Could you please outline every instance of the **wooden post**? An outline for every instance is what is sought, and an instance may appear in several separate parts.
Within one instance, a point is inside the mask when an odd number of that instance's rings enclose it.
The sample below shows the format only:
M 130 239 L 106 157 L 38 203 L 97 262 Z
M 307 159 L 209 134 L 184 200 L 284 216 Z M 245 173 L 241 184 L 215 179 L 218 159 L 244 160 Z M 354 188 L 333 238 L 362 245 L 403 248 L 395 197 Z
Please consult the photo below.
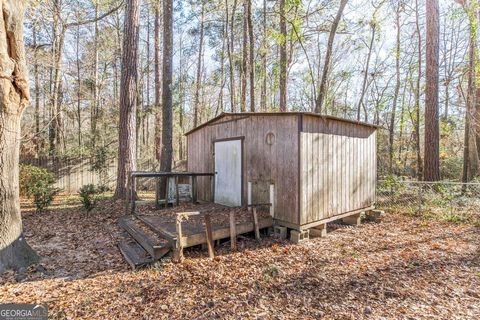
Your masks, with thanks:
M 158 210 L 160 208 L 159 201 L 160 201 L 159 186 L 160 179 L 159 177 L 155 177 L 154 179 L 155 183 L 155 206 Z
M 250 204 L 251 206 L 252 202 L 252 182 L 249 181 L 247 185 L 247 200 L 248 210 L 251 210 Z
M 257 209 L 255 205 L 253 208 L 253 218 L 255 234 L 255 238 L 258 240 L 260 240 L 260 236 L 258 220 Z
M 179 195 L 178 179 L 179 179 L 177 175 L 175 177 L 175 182 L 176 198 L 176 206 L 179 206 L 180 202 Z
M 165 187 L 166 185 L 165 192 L 165 208 L 167 208 L 169 203 L 169 176 L 166 176 Z
M 195 205 L 197 202 L 197 175 L 196 177 L 195 175 L 191 177 L 192 181 L 191 188 L 192 188 L 191 193 L 192 191 L 192 201 Z
M 235 213 L 236 212 L 232 211 L 230 213 L 230 231 L 231 245 L 231 249 L 233 250 L 237 250 L 236 233 L 236 228 Z
M 214 249 L 213 236 L 211 223 L 211 219 L 210 214 L 205 214 L 206 237 L 207 241 L 207 243 L 209 256 L 212 260 L 214 257 Z
M 274 193 L 274 184 L 270 184 L 270 201 L 271 207 L 270 205 L 269 210 L 271 217 L 274 217 L 274 207 L 275 203 L 274 198 L 275 200 Z
M 135 176 L 131 175 L 131 188 L 130 192 L 131 202 L 131 214 L 133 215 L 135 214 L 136 206 L 136 180 Z
M 183 216 L 182 214 L 178 214 L 176 218 L 176 230 L 177 238 L 175 243 L 174 254 L 174 262 L 178 263 L 182 262 L 184 258 L 183 253 L 183 239 L 182 224 Z
M 131 187 L 130 172 L 127 178 L 127 190 L 125 200 L 125 215 L 128 215 L 129 211 L 130 201 L 130 191 Z

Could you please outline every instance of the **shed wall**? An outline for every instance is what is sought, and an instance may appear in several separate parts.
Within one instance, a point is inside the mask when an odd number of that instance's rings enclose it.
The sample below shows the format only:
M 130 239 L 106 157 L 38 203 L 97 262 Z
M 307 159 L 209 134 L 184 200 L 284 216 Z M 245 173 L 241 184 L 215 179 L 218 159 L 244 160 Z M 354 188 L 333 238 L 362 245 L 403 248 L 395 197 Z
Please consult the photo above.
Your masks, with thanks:
M 270 183 L 275 183 L 275 218 L 284 221 L 299 225 L 298 205 L 299 201 L 299 178 L 298 174 L 299 164 L 298 147 L 300 115 L 278 116 L 225 116 L 210 124 L 191 133 L 187 136 L 188 150 L 188 171 L 199 172 L 214 172 L 214 141 L 234 137 L 244 137 L 243 154 L 243 203 L 246 204 L 247 194 L 247 181 L 253 181 L 253 203 L 260 203 L 269 202 L 268 188 Z M 200 200 L 212 201 L 211 178 L 203 177 L 198 180 L 198 192 Z M 273 144 L 266 144 L 266 135 L 272 132 L 275 138 Z
M 376 128 L 329 119 L 325 119 L 304 115 L 302 119 L 302 131 L 300 136 L 300 224 L 302 225 L 328 218 L 344 213 L 368 207 L 374 204 L 375 200 L 376 168 Z

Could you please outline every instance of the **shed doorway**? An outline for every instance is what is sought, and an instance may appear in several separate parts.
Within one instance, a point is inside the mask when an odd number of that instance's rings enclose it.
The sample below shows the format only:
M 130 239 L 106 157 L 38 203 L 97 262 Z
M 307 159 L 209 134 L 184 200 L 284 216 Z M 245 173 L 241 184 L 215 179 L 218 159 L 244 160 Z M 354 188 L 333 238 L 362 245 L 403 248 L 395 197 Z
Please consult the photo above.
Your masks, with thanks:
M 243 205 L 242 204 L 242 139 L 229 139 L 231 140 L 218 141 L 214 142 L 215 187 L 214 202 L 218 204 L 234 207 Z

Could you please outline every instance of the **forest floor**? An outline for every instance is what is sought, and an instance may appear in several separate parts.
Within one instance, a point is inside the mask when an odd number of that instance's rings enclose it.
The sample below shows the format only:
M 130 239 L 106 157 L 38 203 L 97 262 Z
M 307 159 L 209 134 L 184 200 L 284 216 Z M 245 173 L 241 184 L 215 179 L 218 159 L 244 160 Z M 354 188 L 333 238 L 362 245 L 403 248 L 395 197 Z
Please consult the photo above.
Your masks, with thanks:
M 89 216 L 77 205 L 61 204 L 44 213 L 38 214 L 26 208 L 23 212 L 26 239 L 43 258 L 40 263 L 21 274 L 10 272 L 0 276 L 0 302 L 44 303 L 48 305 L 51 319 L 154 319 L 158 318 L 179 319 L 239 319 L 421 319 L 480 319 L 480 227 L 422 219 L 389 213 L 381 223 L 367 223 L 357 227 L 338 227 L 323 238 L 318 238 L 298 245 L 266 237 L 259 243 L 245 236 L 239 239 L 240 251 L 231 253 L 228 242 L 216 248 L 217 257 L 211 261 L 204 250 L 187 250 L 184 264 L 174 264 L 167 259 L 156 265 L 140 271 L 132 271 L 123 260 L 117 246 L 120 235 L 116 222 L 123 212 L 123 203 L 105 200 Z

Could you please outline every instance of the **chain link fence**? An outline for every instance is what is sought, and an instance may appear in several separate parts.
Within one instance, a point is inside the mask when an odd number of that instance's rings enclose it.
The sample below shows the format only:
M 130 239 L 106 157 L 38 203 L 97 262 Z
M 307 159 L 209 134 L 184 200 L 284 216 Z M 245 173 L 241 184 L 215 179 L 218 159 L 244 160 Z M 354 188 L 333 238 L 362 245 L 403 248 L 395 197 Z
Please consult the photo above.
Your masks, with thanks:
M 388 179 L 384 180 L 379 180 L 377 186 L 377 207 L 388 212 L 395 212 L 415 216 L 427 217 L 457 223 L 472 223 L 476 225 L 480 225 L 480 183 L 433 182 L 405 181 L 394 179 Z

